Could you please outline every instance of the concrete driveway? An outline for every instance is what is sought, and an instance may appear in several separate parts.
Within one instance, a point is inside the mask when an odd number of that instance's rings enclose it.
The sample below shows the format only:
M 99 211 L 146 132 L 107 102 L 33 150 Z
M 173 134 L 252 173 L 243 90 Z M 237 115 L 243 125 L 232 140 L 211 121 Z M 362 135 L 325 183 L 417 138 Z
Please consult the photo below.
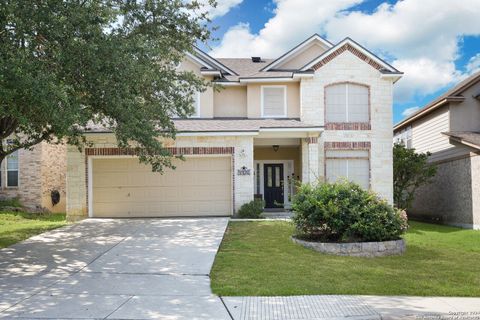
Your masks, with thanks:
M 228 222 L 228 218 L 205 218 L 201 219 L 91 219 L 37 236 L 11 247 L 0 250 L 0 318 L 46 319 L 231 319 L 220 298 L 212 295 L 208 276 Z

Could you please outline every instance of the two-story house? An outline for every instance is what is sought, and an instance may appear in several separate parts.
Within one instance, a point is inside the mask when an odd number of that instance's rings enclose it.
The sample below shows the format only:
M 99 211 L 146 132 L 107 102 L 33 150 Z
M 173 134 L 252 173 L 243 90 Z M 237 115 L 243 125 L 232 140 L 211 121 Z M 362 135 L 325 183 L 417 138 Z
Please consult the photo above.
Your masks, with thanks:
M 195 113 L 191 118 L 173 120 L 178 131 L 176 140 L 165 141 L 165 145 L 175 154 L 184 154 L 186 161 L 176 161 L 176 170 L 169 170 L 163 175 L 152 172 L 150 167 L 140 163 L 125 150 L 117 148 L 114 135 L 106 129 L 91 127 L 86 136 L 95 144 L 80 152 L 74 147 L 69 147 L 67 153 L 67 213 L 71 219 L 86 217 L 206 216 L 215 215 L 232 215 L 243 204 L 257 197 L 265 200 L 266 208 L 289 208 L 296 180 L 302 182 L 333 181 L 343 178 L 355 181 L 365 188 L 370 188 L 392 203 L 392 97 L 393 85 L 403 74 L 352 40 L 347 38 L 334 45 L 316 34 L 277 58 L 253 57 L 248 59 L 214 58 L 197 49 L 195 54 L 187 54 L 180 68 L 190 70 L 221 87 L 219 91 L 210 88 L 195 97 Z
M 418 152 L 431 152 L 429 160 L 437 165 L 437 173 L 432 182 L 418 190 L 412 208 L 408 211 L 409 215 L 420 219 L 437 221 L 469 228 L 480 229 L 480 71 L 466 79 L 415 113 L 400 122 L 394 126 L 394 142 L 403 142 L 405 146 L 413 148 Z

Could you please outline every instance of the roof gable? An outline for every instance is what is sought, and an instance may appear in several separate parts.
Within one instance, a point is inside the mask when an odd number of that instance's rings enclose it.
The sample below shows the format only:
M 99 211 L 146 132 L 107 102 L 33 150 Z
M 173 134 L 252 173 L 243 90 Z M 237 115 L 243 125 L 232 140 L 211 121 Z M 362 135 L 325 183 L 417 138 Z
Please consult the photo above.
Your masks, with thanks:
M 225 73 L 231 75 L 238 75 L 237 73 L 224 65 L 214 58 L 209 55 L 198 48 L 194 46 L 195 53 L 194 55 L 190 54 L 192 56 L 198 60 L 202 62 L 207 69 L 218 70 L 220 70 Z M 187 56 L 189 55 L 188 53 Z
M 449 102 L 462 102 L 465 98 L 461 94 L 467 89 L 476 84 L 480 82 L 480 72 L 477 72 L 468 77 L 443 94 L 438 97 L 416 112 L 402 120 L 394 126 L 394 131 L 398 130 L 404 127 L 414 121 L 428 114 L 439 107 Z
M 392 66 L 369 51 L 356 42 L 349 38 L 346 38 L 340 42 L 302 67 L 301 70 L 305 71 L 310 69 L 317 70 L 326 64 L 334 59 L 342 53 L 346 51 L 350 52 L 379 71 L 387 73 L 399 74 L 401 75 L 402 73 Z
M 273 61 L 262 69 L 261 71 L 266 71 L 274 69 L 280 69 L 288 62 L 297 57 L 301 56 L 301 54 L 315 47 L 319 49 L 318 52 L 323 52 L 333 47 L 333 44 L 321 37 L 317 34 L 315 34 L 310 37 L 299 44 L 281 56 Z M 298 69 L 297 67 L 292 69 Z

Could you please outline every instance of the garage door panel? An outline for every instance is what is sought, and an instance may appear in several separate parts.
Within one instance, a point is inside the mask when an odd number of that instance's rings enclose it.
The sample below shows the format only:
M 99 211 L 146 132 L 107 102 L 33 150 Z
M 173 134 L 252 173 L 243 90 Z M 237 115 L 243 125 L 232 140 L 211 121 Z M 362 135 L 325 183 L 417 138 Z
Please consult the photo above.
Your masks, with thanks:
M 97 217 L 145 217 L 170 216 L 230 215 L 232 210 L 231 165 L 231 159 L 226 157 L 193 157 L 183 161 L 178 160 L 174 163 L 178 166 L 176 170 L 167 169 L 163 175 L 152 171 L 150 166 L 138 163 L 137 159 L 124 158 L 120 159 L 93 159 L 92 163 L 93 215 Z

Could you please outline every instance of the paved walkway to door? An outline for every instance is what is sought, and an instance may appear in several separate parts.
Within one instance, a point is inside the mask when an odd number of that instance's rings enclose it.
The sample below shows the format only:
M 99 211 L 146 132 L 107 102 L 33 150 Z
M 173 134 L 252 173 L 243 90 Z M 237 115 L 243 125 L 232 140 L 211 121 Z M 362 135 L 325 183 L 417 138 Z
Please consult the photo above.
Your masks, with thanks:
M 92 219 L 36 236 L 16 245 L 0 250 L 0 318 L 55 319 L 202 319 L 220 320 L 231 319 L 220 298 L 211 294 L 209 273 L 228 222 L 228 218 L 205 218 L 201 219 Z

